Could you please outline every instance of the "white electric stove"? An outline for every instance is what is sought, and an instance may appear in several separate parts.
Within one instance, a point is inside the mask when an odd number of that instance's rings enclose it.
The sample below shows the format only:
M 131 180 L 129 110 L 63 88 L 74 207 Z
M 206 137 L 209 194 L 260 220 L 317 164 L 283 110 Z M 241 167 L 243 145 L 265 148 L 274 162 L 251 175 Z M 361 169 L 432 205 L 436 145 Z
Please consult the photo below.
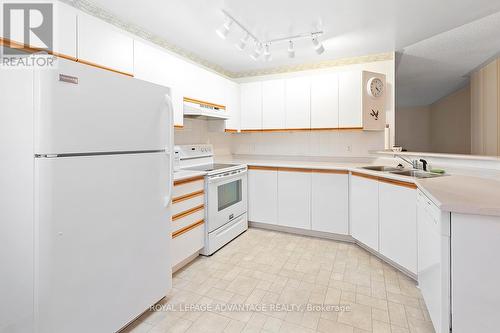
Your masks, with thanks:
M 176 168 L 180 170 L 206 171 L 205 182 L 205 247 L 199 252 L 204 255 L 211 255 L 229 242 L 248 229 L 247 208 L 247 166 L 242 164 L 224 164 L 214 163 L 213 149 L 212 145 L 185 145 L 175 146 Z

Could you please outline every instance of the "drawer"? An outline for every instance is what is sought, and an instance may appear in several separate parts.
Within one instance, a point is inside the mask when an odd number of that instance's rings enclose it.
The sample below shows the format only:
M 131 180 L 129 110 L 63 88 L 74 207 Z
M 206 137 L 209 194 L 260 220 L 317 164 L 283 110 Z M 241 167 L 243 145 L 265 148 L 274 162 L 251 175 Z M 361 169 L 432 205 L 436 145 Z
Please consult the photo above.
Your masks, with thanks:
M 205 212 L 204 205 L 202 205 L 185 212 L 172 216 L 172 222 L 171 231 L 173 235 L 178 231 L 204 219 L 205 217 Z
M 188 179 L 178 181 L 174 181 L 173 194 L 172 196 L 173 200 L 180 197 L 185 196 L 198 191 L 204 190 L 204 177 L 202 176 L 200 177 L 196 177 Z
M 171 245 L 172 255 L 172 267 L 178 264 L 192 255 L 196 253 L 204 247 L 204 223 L 200 223 L 193 228 L 187 231 L 180 234 L 172 239 Z
M 203 191 L 199 191 L 201 192 L 195 192 L 192 194 L 184 198 L 180 197 L 181 199 L 182 200 L 174 201 L 172 204 L 172 216 L 174 216 L 182 212 L 187 211 L 194 208 L 204 204 L 205 197 Z

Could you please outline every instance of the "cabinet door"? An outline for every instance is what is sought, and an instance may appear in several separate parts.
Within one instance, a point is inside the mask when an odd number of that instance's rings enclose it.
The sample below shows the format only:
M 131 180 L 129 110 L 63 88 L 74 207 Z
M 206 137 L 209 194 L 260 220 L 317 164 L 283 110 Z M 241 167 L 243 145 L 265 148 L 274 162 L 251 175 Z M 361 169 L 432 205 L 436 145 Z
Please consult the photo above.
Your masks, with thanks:
M 286 80 L 286 128 L 291 129 L 311 128 L 310 118 L 310 77 L 300 77 Z
M 380 248 L 380 253 L 415 274 L 417 274 L 417 244 L 416 189 L 388 183 L 380 182 L 379 188 Z
M 133 39 L 121 32 L 113 26 L 103 21 L 79 11 L 78 16 L 78 59 L 126 73 L 133 74 Z
M 250 83 L 244 83 L 240 85 L 241 93 L 241 129 L 262 129 L 262 82 L 252 82 Z
M 183 65 L 181 60 L 165 52 L 158 48 L 139 41 L 135 41 L 134 48 L 134 76 L 139 79 L 165 86 L 170 87 L 174 112 L 174 125 L 183 126 L 183 92 L 182 81 Z
M 263 129 L 280 129 L 285 128 L 285 80 L 270 80 L 262 82 L 262 107 Z
M 339 109 L 338 86 L 338 77 L 336 73 L 324 75 L 313 77 L 311 83 L 311 128 L 339 128 Z
M 248 169 L 248 215 L 249 221 L 272 224 L 278 224 L 278 172 L 276 169 L 264 170 Z
M 225 122 L 226 129 L 235 130 L 240 130 L 240 88 L 239 84 L 230 80 L 226 80 L 226 111 L 229 115 L 231 117 L 227 120 Z
M 55 14 L 58 19 L 55 22 L 54 33 L 55 31 L 54 40 L 54 52 L 57 53 L 75 58 L 77 57 L 77 13 L 75 8 L 57 1 L 57 6 L 54 7 L 57 12 Z
M 379 246 L 378 241 L 378 223 L 379 225 L 378 213 L 379 209 L 378 204 L 378 180 L 353 175 L 350 179 L 350 198 L 351 202 L 350 209 L 350 221 L 351 233 L 353 237 L 374 250 L 378 251 Z
M 348 235 L 348 179 L 349 177 L 347 173 L 322 173 L 312 172 L 311 219 L 312 230 Z
M 362 117 L 362 76 L 360 71 L 351 71 L 339 73 L 339 128 L 363 128 Z
M 311 172 L 283 171 L 278 171 L 278 221 L 279 225 L 297 228 L 307 229 L 311 229 L 311 213 Z

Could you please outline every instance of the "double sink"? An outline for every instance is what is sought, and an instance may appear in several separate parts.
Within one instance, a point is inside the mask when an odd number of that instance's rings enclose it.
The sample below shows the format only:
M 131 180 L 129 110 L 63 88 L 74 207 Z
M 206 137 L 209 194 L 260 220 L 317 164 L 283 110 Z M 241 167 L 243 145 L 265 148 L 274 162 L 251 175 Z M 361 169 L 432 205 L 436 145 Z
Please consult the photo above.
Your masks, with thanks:
M 384 166 L 366 166 L 361 168 L 374 171 L 386 172 L 402 176 L 408 176 L 416 178 L 431 178 L 438 177 L 442 176 L 442 174 L 432 173 L 420 170 L 403 170 L 399 168 Z

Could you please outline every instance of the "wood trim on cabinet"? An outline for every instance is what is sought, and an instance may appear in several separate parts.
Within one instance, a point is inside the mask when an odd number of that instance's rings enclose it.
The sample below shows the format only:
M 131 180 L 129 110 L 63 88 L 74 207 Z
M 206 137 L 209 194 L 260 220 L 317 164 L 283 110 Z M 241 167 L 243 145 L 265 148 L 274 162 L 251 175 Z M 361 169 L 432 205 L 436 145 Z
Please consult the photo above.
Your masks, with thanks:
M 228 133 L 236 133 L 239 131 L 235 129 L 225 129 L 225 132 Z
M 202 219 L 190 225 L 180 229 L 172 233 L 172 238 L 175 238 L 197 227 L 203 224 L 204 224 L 204 220 Z
M 182 185 L 183 184 L 197 181 L 202 180 L 204 180 L 204 176 L 202 175 L 198 176 L 197 176 L 189 178 L 178 180 L 174 181 L 174 186 Z
M 172 199 L 172 203 L 176 203 L 191 199 L 192 198 L 199 196 L 204 195 L 204 190 L 200 190 L 200 191 L 193 192 L 182 196 L 177 197 Z
M 30 46 L 26 44 L 24 44 L 5 38 L 0 37 L 0 45 L 11 48 L 15 48 L 23 51 L 27 53 L 31 53 L 44 52 L 50 55 L 51 55 L 73 61 L 77 62 L 77 58 L 63 54 L 51 51 L 49 51 L 39 48 Z
M 80 59 L 78 58 L 76 61 L 80 63 L 98 68 L 106 70 L 113 72 L 131 77 L 135 76 L 134 75 L 130 73 L 121 71 L 108 67 L 91 62 L 86 60 Z
M 173 216 L 172 217 L 172 221 L 175 221 L 182 218 L 187 216 L 204 209 L 204 204 L 202 204 L 185 211 L 184 211 Z
M 312 169 L 307 168 L 303 168 L 285 167 L 278 167 L 278 171 L 293 172 L 299 172 L 308 173 L 312 172 Z
M 277 171 L 278 169 L 277 167 L 261 166 L 253 165 L 249 165 L 247 168 L 250 170 L 264 170 L 273 171 Z
M 324 169 L 312 169 L 312 172 L 315 173 L 320 173 L 337 174 L 347 174 L 350 172 L 347 170 L 342 170 Z
M 184 128 L 184 125 L 174 125 L 175 130 L 176 129 L 180 129 Z
M 379 181 L 382 182 L 394 185 L 399 186 L 405 187 L 413 189 L 417 189 L 417 186 L 413 183 L 406 182 L 397 180 L 379 177 Z
M 351 172 L 351 175 L 355 176 L 369 179 L 376 180 L 377 180 L 378 182 L 379 178 L 378 176 L 375 176 L 367 174 L 355 172 Z
M 200 100 L 187 97 L 183 97 L 183 101 L 185 102 L 189 102 L 198 104 L 202 104 L 214 107 L 220 109 L 225 110 L 226 108 L 226 106 L 213 103 Z

